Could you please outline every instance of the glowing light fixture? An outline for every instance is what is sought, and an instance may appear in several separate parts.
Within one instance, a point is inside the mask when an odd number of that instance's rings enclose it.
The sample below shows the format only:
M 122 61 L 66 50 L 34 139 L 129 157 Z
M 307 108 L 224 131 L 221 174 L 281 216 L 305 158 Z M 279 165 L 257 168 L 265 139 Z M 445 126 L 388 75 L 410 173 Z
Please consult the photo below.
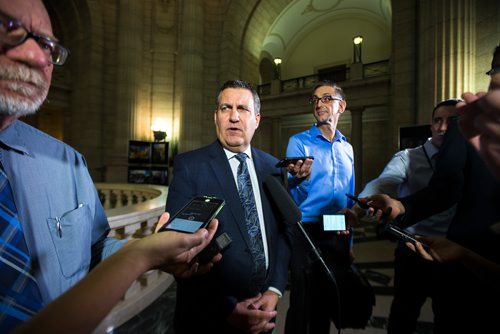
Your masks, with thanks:
M 151 127 L 152 130 L 154 135 L 154 141 L 165 141 L 167 135 L 166 130 L 166 123 L 165 121 L 160 119 L 156 119 Z
M 363 37 L 360 35 L 358 35 L 353 38 L 353 62 L 356 63 L 361 63 L 362 61 L 362 47 Z
M 353 39 L 353 43 L 356 45 L 358 45 L 361 44 L 363 41 L 363 37 L 359 35 L 357 37 L 356 35 Z
M 282 63 L 282 59 L 278 57 L 279 58 L 274 58 L 274 62 L 276 66 L 275 67 L 275 79 L 276 79 L 280 80 L 281 76 L 280 64 Z

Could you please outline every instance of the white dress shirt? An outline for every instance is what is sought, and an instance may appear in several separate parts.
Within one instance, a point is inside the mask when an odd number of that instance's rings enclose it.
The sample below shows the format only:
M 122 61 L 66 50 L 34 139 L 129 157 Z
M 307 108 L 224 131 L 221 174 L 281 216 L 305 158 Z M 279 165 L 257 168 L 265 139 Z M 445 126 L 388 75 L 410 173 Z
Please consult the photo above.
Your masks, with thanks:
M 397 152 L 385 167 L 383 171 L 378 177 L 367 184 L 359 195 L 359 197 L 364 197 L 376 194 L 387 194 L 394 198 L 407 196 L 414 193 L 423 188 L 426 187 L 434 172 L 434 159 L 438 151 L 429 138 L 426 143 L 415 148 L 407 149 Z M 420 221 L 406 229 L 408 232 L 419 235 L 432 236 L 445 236 L 449 225 L 455 213 L 455 205 L 449 209 Z

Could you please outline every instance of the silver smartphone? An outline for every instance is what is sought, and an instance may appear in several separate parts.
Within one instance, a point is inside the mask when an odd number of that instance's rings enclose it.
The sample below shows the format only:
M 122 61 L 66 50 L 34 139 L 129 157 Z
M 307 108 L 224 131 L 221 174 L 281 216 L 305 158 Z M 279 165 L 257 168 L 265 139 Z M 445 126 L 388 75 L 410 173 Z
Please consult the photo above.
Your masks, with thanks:
M 418 241 L 419 242 L 425 247 L 423 248 L 429 249 L 428 245 L 424 243 L 417 240 L 414 235 L 390 223 L 385 225 L 384 229 L 389 233 L 395 236 L 399 239 L 405 242 L 410 242 L 414 244 Z

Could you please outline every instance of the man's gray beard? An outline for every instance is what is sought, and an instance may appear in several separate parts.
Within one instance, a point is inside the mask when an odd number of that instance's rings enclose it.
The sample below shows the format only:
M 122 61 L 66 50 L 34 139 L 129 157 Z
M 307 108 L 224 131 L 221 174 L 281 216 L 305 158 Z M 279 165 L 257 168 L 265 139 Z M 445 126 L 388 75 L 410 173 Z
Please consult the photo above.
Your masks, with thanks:
M 45 100 L 48 89 L 45 88 L 48 84 L 40 73 L 21 65 L 14 67 L 0 67 L 0 79 L 12 80 L 6 84 L 10 91 L 6 94 L 0 90 L 0 114 L 18 117 L 33 114 L 36 112 Z M 37 87 L 24 85 L 18 82 L 29 82 Z

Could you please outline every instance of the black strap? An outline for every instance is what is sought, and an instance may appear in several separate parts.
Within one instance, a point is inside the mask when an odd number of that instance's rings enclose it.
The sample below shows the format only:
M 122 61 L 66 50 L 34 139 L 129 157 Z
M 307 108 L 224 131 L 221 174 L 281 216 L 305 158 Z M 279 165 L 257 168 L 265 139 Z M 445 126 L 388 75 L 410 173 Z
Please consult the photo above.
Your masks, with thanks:
M 431 168 L 434 173 L 434 167 L 430 158 L 425 147 L 425 145 L 422 145 L 423 151 L 428 162 L 430 167 L 431 167 Z

